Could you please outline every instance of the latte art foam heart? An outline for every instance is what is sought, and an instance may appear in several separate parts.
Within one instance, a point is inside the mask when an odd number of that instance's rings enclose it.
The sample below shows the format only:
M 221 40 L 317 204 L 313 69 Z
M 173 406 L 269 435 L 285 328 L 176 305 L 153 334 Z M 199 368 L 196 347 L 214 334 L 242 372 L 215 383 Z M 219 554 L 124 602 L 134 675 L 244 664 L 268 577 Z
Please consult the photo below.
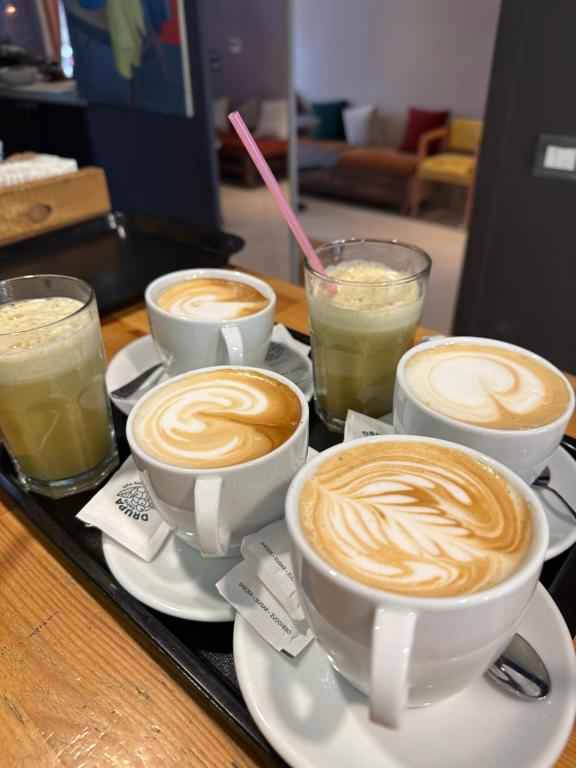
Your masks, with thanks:
M 337 570 L 364 584 L 396 593 L 433 597 L 467 594 L 490 588 L 514 572 L 522 561 L 532 540 L 532 518 L 527 504 L 495 471 L 459 451 L 426 443 L 391 441 L 353 446 L 326 460 L 305 483 L 300 499 L 300 522 L 305 535 L 318 554 Z
M 288 386 L 273 378 L 251 370 L 221 369 L 216 371 L 188 375 L 160 388 L 139 407 L 134 422 L 134 434 L 141 449 L 160 461 L 177 466 L 192 468 L 225 467 L 247 462 L 269 453 L 287 440 L 297 428 L 301 418 L 301 406 L 298 398 Z
M 526 429 L 542 426 L 559 418 L 564 414 L 569 403 L 568 385 L 560 375 L 534 358 L 507 348 L 488 345 L 464 343 L 447 343 L 415 354 L 406 364 L 406 381 L 413 394 L 432 410 L 459 421 L 496 429 Z
M 174 283 L 160 292 L 154 303 L 171 314 L 198 320 L 229 320 L 241 318 L 259 312 L 271 302 L 252 286 L 242 282 L 215 278 L 198 278 Z

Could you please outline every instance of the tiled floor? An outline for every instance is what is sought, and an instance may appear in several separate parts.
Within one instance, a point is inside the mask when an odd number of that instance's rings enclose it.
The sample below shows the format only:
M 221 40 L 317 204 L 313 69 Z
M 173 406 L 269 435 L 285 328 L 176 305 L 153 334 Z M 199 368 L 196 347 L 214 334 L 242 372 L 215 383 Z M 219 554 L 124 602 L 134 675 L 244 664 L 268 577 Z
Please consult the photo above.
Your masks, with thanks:
M 399 240 L 417 245 L 429 253 L 433 262 L 432 272 L 422 319 L 422 324 L 442 332 L 450 332 L 466 242 L 466 233 L 464 229 L 431 221 L 432 216 L 458 220 L 458 216 L 431 211 L 426 219 L 413 219 L 388 212 L 315 198 L 302 198 L 307 208 L 300 213 L 300 220 L 308 236 L 317 242 L 352 236 L 375 237 Z M 224 229 L 245 238 L 246 247 L 233 259 L 234 263 L 286 280 L 290 279 L 290 251 L 288 231 L 268 191 L 263 186 L 251 190 L 222 184 L 221 197 Z

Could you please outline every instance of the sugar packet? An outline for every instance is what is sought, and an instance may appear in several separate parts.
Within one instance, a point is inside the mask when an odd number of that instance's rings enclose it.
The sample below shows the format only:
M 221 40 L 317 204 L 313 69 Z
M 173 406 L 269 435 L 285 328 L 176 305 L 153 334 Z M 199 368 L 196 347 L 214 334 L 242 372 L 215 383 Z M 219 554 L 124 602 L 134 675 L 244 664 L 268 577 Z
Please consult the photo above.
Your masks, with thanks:
M 86 523 L 95 526 L 144 560 L 149 561 L 154 557 L 171 531 L 170 527 L 162 518 L 149 491 L 143 482 L 134 463 L 130 456 L 108 482 L 77 514 L 77 518 Z
M 290 657 L 296 657 L 314 637 L 312 632 L 306 625 L 298 627 L 280 602 L 256 575 L 253 565 L 250 561 L 243 560 L 223 577 L 216 585 L 219 592 L 256 630 L 272 647 Z
M 299 602 L 292 566 L 290 541 L 284 519 L 270 524 L 260 531 L 244 538 L 241 545 L 241 553 L 245 561 L 250 562 L 254 571 L 259 579 L 281 603 L 293 621 L 300 622 L 306 620 Z
M 394 430 L 393 426 L 388 420 L 391 416 L 386 416 L 381 419 L 377 419 L 348 409 L 345 425 L 344 434 L 344 442 L 355 439 L 378 435 L 394 434 Z
M 271 370 L 287 377 L 297 384 L 301 384 L 311 378 L 310 360 L 307 360 L 310 347 L 292 336 L 285 326 L 278 324 L 274 326 L 266 358 L 261 367 Z
M 295 656 L 303 650 L 315 636 L 308 626 L 298 596 L 293 570 L 291 543 L 286 524 L 283 519 L 272 523 L 255 533 L 244 537 L 241 546 L 243 561 L 226 574 L 216 585 L 219 592 L 240 613 L 273 648 L 291 657 Z M 310 447 L 308 454 L 308 461 L 318 453 Z

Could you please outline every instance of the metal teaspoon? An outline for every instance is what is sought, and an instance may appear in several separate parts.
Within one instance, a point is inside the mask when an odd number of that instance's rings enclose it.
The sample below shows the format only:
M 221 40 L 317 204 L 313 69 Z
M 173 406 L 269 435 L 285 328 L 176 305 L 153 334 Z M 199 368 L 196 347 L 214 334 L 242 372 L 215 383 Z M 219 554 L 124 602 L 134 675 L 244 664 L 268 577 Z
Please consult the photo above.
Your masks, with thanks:
M 551 683 L 548 671 L 543 661 L 533 647 L 520 634 L 515 634 L 509 644 L 503 652 L 489 668 L 486 673 L 491 681 L 509 693 L 524 700 L 531 701 L 540 700 L 549 695 L 551 688 Z

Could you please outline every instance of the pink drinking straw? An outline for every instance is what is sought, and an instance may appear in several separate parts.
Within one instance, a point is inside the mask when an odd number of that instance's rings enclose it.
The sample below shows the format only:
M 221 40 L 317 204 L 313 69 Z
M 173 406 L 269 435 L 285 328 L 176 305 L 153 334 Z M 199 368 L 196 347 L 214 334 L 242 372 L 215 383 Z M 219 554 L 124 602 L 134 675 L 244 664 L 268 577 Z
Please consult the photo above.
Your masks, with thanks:
M 228 115 L 229 119 L 269 190 L 272 194 L 282 214 L 304 254 L 314 270 L 325 275 L 325 269 L 309 240 L 303 230 L 295 214 L 256 143 L 239 112 L 236 111 Z M 334 286 L 329 287 L 335 290 Z

